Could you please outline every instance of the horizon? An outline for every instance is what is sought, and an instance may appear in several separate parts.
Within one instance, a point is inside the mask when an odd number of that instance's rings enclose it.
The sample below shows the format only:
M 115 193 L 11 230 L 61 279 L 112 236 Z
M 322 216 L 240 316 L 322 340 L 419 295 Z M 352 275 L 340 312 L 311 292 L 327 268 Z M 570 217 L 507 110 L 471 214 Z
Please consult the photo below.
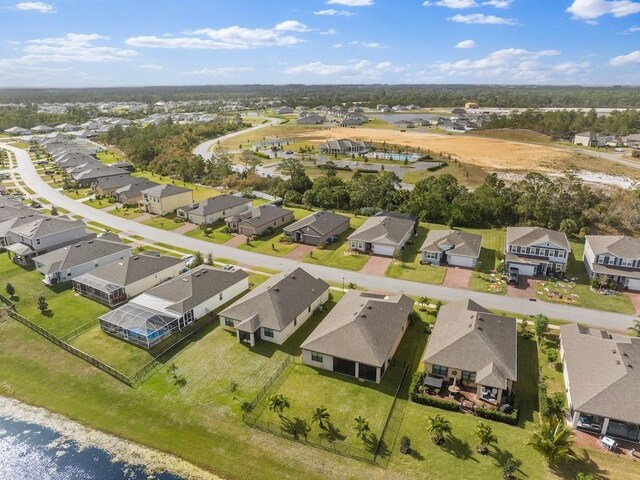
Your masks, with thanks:
M 0 13 L 4 21 L 0 42 L 0 88 L 88 88 L 250 85 L 484 85 L 517 86 L 640 86 L 640 2 L 633 0 L 563 0 L 551 2 L 535 2 L 524 0 L 407 0 L 399 3 L 388 0 L 308 0 L 302 4 L 293 0 L 278 0 L 267 3 L 256 0 L 243 0 L 242 5 L 216 0 L 204 3 L 193 0 L 159 6 L 147 0 L 136 2 L 96 0 L 90 6 L 70 0 L 38 1 L 0 0 Z

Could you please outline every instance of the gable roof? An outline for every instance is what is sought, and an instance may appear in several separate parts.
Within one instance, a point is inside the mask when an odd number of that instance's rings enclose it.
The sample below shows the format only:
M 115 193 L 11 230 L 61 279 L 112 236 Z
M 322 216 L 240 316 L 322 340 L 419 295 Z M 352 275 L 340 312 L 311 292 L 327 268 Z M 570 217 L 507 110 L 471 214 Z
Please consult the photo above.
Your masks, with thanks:
M 506 389 L 508 380 L 517 380 L 517 342 L 516 319 L 493 314 L 472 300 L 468 299 L 447 304 L 440 309 L 435 326 L 430 337 L 423 360 L 428 363 L 459 369 L 476 373 L 476 382 L 485 386 Z
M 179 276 L 149 290 L 131 301 L 140 304 L 144 304 L 150 300 L 152 304 L 155 303 L 151 297 L 165 302 L 165 309 L 180 314 L 185 313 L 248 277 L 247 273 L 239 269 L 229 271 L 202 265 Z
M 277 331 L 282 331 L 291 323 L 316 300 L 330 288 L 325 282 L 312 276 L 303 269 L 299 267 L 292 271 L 275 275 L 229 307 L 220 313 L 220 316 L 231 318 L 240 322 L 236 327 L 239 330 L 253 332 L 260 327 L 270 328 Z
M 192 190 L 186 188 L 171 184 L 160 184 L 142 191 L 142 193 L 153 197 L 162 198 L 189 192 Z
M 63 217 L 37 216 L 34 220 L 11 229 L 11 233 L 25 237 L 32 238 L 38 238 L 70 230 L 86 226 L 82 220 L 73 220 L 67 217 Z
M 160 185 L 155 182 L 149 180 L 143 179 L 138 179 L 132 183 L 123 186 L 119 188 L 113 193 L 124 198 L 130 198 L 134 197 L 141 196 L 143 192 L 155 186 Z M 133 177 L 134 179 L 137 177 Z
M 75 281 L 79 283 L 93 283 L 97 280 L 100 283 L 112 284 L 121 287 L 125 287 L 145 278 L 149 277 L 183 262 L 181 259 L 175 257 L 140 254 L 132 256 L 119 261 L 108 264 L 93 270 L 89 273 L 77 277 Z
M 179 208 L 180 210 L 197 215 L 206 216 L 232 208 L 246 204 L 251 204 L 252 200 L 243 197 L 225 194 L 214 197 L 208 198 L 199 202 Z
M 301 346 L 302 349 L 325 354 L 377 367 L 384 365 L 398 339 L 404 333 L 404 326 L 409 314 L 413 310 L 414 301 L 405 295 L 386 295 L 350 290 L 344 296 L 305 341 Z
M 539 227 L 508 227 L 507 230 L 506 240 L 507 244 L 511 244 L 528 247 L 536 245 L 554 244 L 567 251 L 570 251 L 569 243 L 565 234 L 561 232 Z
M 62 271 L 100 258 L 120 252 L 131 252 L 131 247 L 120 242 L 118 238 L 114 235 L 107 236 L 83 241 L 57 249 L 42 255 L 36 257 L 35 261 L 38 266 L 37 270 L 45 275 L 52 272 Z
M 307 217 L 287 226 L 283 230 L 286 232 L 293 232 L 305 228 L 309 228 L 321 236 L 331 233 L 337 228 L 346 223 L 348 229 L 349 218 L 329 211 L 320 211 L 307 216 Z
M 369 217 L 361 226 L 348 237 L 349 240 L 355 240 L 359 241 L 389 245 L 398 246 L 407 233 L 415 228 L 415 219 L 405 218 L 385 212 L 382 212 L 372 217 Z
M 248 224 L 254 227 L 259 227 L 291 214 L 294 213 L 290 210 L 284 209 L 271 204 L 266 204 L 253 208 L 247 212 L 225 219 L 225 221 L 237 221 Z
M 102 177 L 97 179 L 96 182 L 97 187 L 104 189 L 110 189 L 119 188 L 132 183 L 135 181 L 135 177 L 132 177 L 130 174 L 126 173 L 124 174 Z
M 595 255 L 604 255 L 609 254 L 618 258 L 635 259 L 640 259 L 640 240 L 638 239 L 626 236 L 588 235 L 584 237 L 587 244 L 588 243 Z
M 471 257 L 479 257 L 481 249 L 482 240 L 482 236 L 456 230 L 430 230 L 421 248 L 421 251 L 440 253 L 445 252 L 452 254 Z
M 568 324 L 560 327 L 562 345 L 564 356 L 563 362 L 568 381 L 569 392 L 574 410 L 634 423 L 640 424 L 640 410 L 637 403 L 640 396 L 640 339 L 621 335 L 611 334 L 607 331 L 580 326 L 576 324 Z

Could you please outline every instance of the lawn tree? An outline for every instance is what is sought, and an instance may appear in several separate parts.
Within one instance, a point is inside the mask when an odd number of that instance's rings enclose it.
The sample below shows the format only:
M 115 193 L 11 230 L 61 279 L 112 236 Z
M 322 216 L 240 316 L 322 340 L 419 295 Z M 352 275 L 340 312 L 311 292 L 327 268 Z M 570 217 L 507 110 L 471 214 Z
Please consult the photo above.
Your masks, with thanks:
M 508 458 L 502 466 L 503 480 L 516 480 L 514 475 L 518 467 L 517 462 L 512 458 Z
M 319 407 L 314 410 L 312 417 L 312 423 L 315 424 L 317 423 L 320 428 L 324 430 L 326 429 L 325 421 L 327 424 L 330 420 L 330 415 L 328 411 L 325 407 Z
M 15 287 L 10 283 L 7 283 L 5 289 L 6 293 L 8 294 L 11 299 L 13 299 L 14 295 L 15 295 L 16 291 Z
M 561 392 L 555 392 L 549 397 L 547 397 L 547 414 L 550 418 L 555 419 L 559 422 L 561 422 L 565 419 L 566 411 L 566 399 L 565 395 Z
M 418 298 L 418 303 L 420 304 L 421 308 L 422 311 L 426 310 L 426 307 L 430 302 L 429 298 L 425 296 L 422 296 Z
M 436 414 L 427 418 L 427 430 L 433 442 L 437 445 L 441 445 L 445 440 L 445 434 L 451 434 L 452 428 L 450 421 L 445 418 L 440 414 Z
M 475 426 L 474 433 L 478 438 L 478 442 L 477 450 L 479 454 L 485 455 L 489 452 L 488 447 L 498 441 L 497 436 L 493 432 L 493 430 L 491 426 L 481 421 Z
M 370 431 L 369 423 L 363 416 L 359 416 L 354 418 L 354 429 L 356 432 L 356 437 L 364 441 L 365 441 Z
M 192 268 L 198 267 L 204 263 L 204 259 L 202 253 L 198 251 L 199 252 L 195 252 L 194 256 L 194 260 L 191 265 L 192 265 Z
M 548 332 L 549 322 L 549 318 L 542 314 L 538 314 L 533 317 L 534 330 L 535 334 L 537 340 L 540 341 L 544 335 Z
M 411 440 L 408 436 L 404 435 L 400 440 L 400 452 L 404 454 L 410 454 L 412 450 L 411 449 Z
M 628 331 L 629 335 L 635 336 L 636 337 L 640 337 L 640 319 L 635 319 L 631 327 L 629 327 Z
M 58 209 L 54 206 L 52 206 L 50 212 L 51 216 L 57 216 L 58 214 Z
M 48 309 L 48 304 L 44 295 L 40 295 L 37 300 L 38 308 L 41 314 L 47 313 Z
M 561 422 L 556 419 L 544 419 L 535 425 L 534 430 L 527 444 L 541 454 L 549 466 L 553 468 L 557 466 L 559 462 L 574 459 L 575 455 L 572 449 L 573 445 L 573 432 L 563 419 Z
M 276 413 L 282 420 L 283 416 L 284 410 L 290 408 L 290 404 L 289 399 L 282 394 L 275 394 L 270 397 L 268 403 L 269 411 Z

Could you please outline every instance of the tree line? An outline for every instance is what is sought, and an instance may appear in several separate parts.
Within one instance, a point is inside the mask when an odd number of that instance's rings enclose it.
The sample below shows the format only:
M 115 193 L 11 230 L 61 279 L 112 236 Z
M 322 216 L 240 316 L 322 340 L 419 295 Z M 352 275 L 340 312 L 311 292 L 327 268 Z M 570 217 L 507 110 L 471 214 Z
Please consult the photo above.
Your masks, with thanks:
M 566 138 L 571 138 L 578 133 L 590 131 L 615 135 L 627 135 L 640 132 L 640 112 L 635 110 L 618 110 L 604 116 L 598 116 L 594 108 L 586 112 L 574 110 L 544 111 L 531 109 L 521 113 L 517 113 L 507 116 L 492 115 L 490 122 L 482 129 L 503 129 L 508 128 L 527 129 L 555 137 Z
M 12 127 L 17 126 L 24 128 L 31 128 L 35 126 L 44 124 L 54 126 L 63 123 L 69 123 L 80 124 L 89 120 L 92 115 L 98 115 L 97 110 L 75 107 L 70 107 L 66 113 L 51 113 L 39 112 L 37 105 L 28 105 L 21 107 L 9 107 L 7 106 L 0 108 L 0 132 Z

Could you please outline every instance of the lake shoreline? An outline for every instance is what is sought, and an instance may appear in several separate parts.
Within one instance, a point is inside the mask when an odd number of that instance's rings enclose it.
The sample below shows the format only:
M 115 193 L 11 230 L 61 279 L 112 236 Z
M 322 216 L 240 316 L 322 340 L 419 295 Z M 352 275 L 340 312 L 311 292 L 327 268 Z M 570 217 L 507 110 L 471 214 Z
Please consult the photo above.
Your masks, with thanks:
M 221 480 L 221 478 L 194 465 L 180 458 L 122 438 L 97 430 L 92 429 L 58 414 L 39 407 L 32 406 L 14 399 L 0 396 L 0 416 L 13 420 L 40 425 L 54 431 L 60 435 L 62 439 L 75 442 L 79 449 L 92 448 L 97 448 L 108 453 L 113 461 L 139 466 L 145 470 L 149 475 L 160 472 L 167 472 L 187 480 Z

